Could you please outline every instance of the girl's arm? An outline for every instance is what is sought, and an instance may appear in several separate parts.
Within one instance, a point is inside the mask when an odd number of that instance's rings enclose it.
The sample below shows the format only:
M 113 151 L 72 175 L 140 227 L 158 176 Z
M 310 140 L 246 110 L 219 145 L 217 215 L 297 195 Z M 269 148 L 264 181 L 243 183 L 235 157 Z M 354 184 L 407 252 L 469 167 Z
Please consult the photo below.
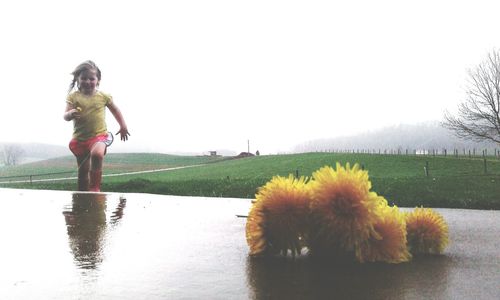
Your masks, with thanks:
M 128 136 L 130 136 L 130 134 L 128 131 L 126 123 L 120 110 L 114 103 L 112 103 L 107 106 L 120 126 L 120 130 L 115 134 L 120 134 L 121 140 L 125 141 L 128 140 Z
M 69 121 L 80 118 L 80 111 L 72 106 L 71 104 L 67 103 L 64 115 L 64 120 Z

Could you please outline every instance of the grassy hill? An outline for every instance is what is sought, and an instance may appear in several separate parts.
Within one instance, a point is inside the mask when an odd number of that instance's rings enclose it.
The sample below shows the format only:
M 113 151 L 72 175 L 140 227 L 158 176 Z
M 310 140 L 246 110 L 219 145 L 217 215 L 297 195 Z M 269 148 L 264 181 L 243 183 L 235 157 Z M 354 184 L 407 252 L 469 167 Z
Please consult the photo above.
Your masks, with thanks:
M 187 156 L 173 155 L 154 153 L 111 153 L 106 156 L 104 163 L 104 172 L 107 174 L 166 168 L 211 163 L 225 159 L 224 157 L 196 156 Z M 64 156 L 21 165 L 0 167 L 0 182 L 3 181 L 1 177 L 14 176 L 33 175 L 60 172 L 74 173 L 73 176 L 77 174 L 77 166 L 74 156 Z
M 253 198 L 258 188 L 276 175 L 286 176 L 291 174 L 310 177 L 312 172 L 325 165 L 335 166 L 335 162 L 346 163 L 359 163 L 368 171 L 373 185 L 372 190 L 384 196 L 390 203 L 400 206 L 451 207 L 462 208 L 500 209 L 500 160 L 491 157 L 485 161 L 481 158 L 463 158 L 430 156 L 357 154 L 309 153 L 303 154 L 261 156 L 239 159 L 212 158 L 207 156 L 191 157 L 156 154 L 111 154 L 106 157 L 104 170 L 106 174 L 191 165 L 202 165 L 189 168 L 152 173 L 107 177 L 103 178 L 103 190 L 119 192 L 140 192 L 162 194 L 204 196 Z M 66 170 L 76 175 L 74 158 L 66 157 L 0 170 L 0 181 L 5 181 L 1 177 L 16 174 L 27 174 L 31 172 L 45 173 Z M 28 184 L 0 184 L 0 186 L 47 189 L 75 189 L 75 179 L 66 181 L 47 182 Z M 428 166 L 428 177 L 423 170 Z

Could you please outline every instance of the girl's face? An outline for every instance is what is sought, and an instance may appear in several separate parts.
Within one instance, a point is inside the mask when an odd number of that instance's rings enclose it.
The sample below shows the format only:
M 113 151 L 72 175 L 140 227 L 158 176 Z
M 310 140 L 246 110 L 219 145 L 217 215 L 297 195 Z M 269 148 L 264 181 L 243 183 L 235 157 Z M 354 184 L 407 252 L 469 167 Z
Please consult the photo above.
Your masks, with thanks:
M 97 77 L 96 70 L 83 70 L 78 77 L 78 85 L 79 89 L 83 94 L 88 95 L 92 95 L 94 94 L 99 83 L 99 81 Z

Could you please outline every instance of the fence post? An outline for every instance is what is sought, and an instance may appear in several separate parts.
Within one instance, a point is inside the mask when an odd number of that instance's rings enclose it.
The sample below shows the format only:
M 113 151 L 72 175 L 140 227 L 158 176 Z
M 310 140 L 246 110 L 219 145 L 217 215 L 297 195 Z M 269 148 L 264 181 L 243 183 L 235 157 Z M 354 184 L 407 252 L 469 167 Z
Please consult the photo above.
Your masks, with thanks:
M 295 173 L 297 180 L 299 177 L 299 171 L 300 170 L 296 169 Z
M 30 185 L 32 185 L 32 176 L 34 175 L 31 175 L 29 176 L 30 180 Z
M 484 160 L 484 174 L 487 174 L 487 162 L 486 158 L 482 159 Z
M 427 160 L 424 168 L 426 178 L 427 177 L 429 176 L 429 163 Z

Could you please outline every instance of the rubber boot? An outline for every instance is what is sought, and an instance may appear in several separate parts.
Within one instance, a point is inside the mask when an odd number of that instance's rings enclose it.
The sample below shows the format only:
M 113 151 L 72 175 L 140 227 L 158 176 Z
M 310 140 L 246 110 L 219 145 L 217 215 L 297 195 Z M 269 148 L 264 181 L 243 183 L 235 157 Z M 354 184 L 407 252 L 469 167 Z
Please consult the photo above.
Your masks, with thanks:
M 89 191 L 96 192 L 100 192 L 101 186 L 102 175 L 102 171 L 101 170 L 95 171 L 90 170 L 90 180 Z
M 86 172 L 81 174 L 79 172 L 78 177 L 78 191 L 88 191 L 89 189 L 89 174 L 90 173 Z

